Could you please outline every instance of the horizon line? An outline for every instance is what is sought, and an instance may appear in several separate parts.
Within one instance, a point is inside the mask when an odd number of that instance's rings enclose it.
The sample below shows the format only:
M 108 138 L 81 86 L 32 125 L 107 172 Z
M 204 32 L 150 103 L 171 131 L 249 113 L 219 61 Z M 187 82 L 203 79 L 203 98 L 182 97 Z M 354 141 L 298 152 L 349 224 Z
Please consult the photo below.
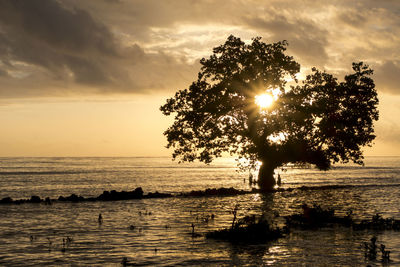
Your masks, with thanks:
M 173 159 L 172 158 L 171 156 L 1 156 L 0 154 L 0 159 L 3 158 L 169 158 Z M 400 157 L 400 155 L 367 155 L 363 157 Z M 237 158 L 233 156 L 224 156 L 222 157 L 217 157 L 220 158 Z

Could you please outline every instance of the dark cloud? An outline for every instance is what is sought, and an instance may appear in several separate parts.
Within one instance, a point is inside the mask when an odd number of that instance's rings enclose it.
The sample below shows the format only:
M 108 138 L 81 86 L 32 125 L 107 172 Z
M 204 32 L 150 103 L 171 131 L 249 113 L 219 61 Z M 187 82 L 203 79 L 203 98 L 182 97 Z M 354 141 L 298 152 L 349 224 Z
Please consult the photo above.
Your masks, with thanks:
M 50 0 L 0 0 L 0 60 L 7 63 L 7 69 L 10 74 L 7 78 L 3 77 L 0 81 L 2 85 L 1 94 L 6 95 L 23 94 L 23 87 L 29 87 L 29 94 L 35 92 L 40 94 L 40 89 L 35 90 L 35 86 L 42 88 L 42 94 L 52 94 L 47 90 L 77 90 L 72 88 L 75 83 L 80 90 L 87 90 L 83 87 L 91 87 L 90 91 L 113 92 L 143 92 L 168 88 L 172 89 L 181 82 L 171 81 L 171 78 L 187 81 L 193 76 L 191 64 L 180 62 L 171 56 L 156 52 L 146 53 L 136 44 L 125 46 L 115 36 L 107 26 L 96 20 L 86 11 L 76 7 L 64 6 L 62 2 Z M 36 84 L 29 83 L 34 80 Z
M 70 72 L 76 81 L 90 84 L 99 82 L 101 83 L 110 81 L 109 73 L 101 69 L 101 58 L 108 57 L 113 58 L 118 57 L 118 47 L 110 31 L 103 25 L 97 22 L 85 11 L 77 8 L 69 9 L 62 6 L 59 2 L 53 1 L 32 0 L 28 1 L 14 0 L 0 0 L 0 41 L 1 60 L 9 62 L 22 62 L 47 69 L 56 78 L 61 79 Z
M 20 0 L 2 0 L 0 3 L 0 19 L 3 23 L 4 27 L 8 32 L 12 31 L 21 38 L 40 41 L 44 48 L 49 48 L 67 53 L 73 54 L 77 52 L 99 52 L 102 54 L 115 54 L 115 44 L 113 36 L 105 26 L 95 21 L 86 11 L 77 8 L 67 9 L 58 2 L 45 0 L 32 0 L 28 1 Z

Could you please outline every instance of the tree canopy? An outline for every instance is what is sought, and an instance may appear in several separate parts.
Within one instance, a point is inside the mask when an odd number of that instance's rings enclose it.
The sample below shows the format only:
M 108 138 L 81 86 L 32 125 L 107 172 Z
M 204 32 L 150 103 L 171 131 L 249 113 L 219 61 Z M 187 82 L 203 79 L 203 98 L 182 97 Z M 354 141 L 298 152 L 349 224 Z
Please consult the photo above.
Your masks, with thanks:
M 207 59 L 203 58 L 200 62 L 202 66 L 197 79 L 186 89 L 180 90 L 160 108 L 164 115 L 176 114 L 174 122 L 165 132 L 168 142 L 167 147 L 174 149 L 172 157 L 185 161 L 199 160 L 208 163 L 225 152 L 248 160 L 250 167 L 254 167 L 257 161 L 262 161 L 259 177 L 260 187 L 271 188 L 271 182 L 265 183 L 267 177 L 271 177 L 275 168 L 287 163 L 311 163 L 323 170 L 329 169 L 332 163 L 352 161 L 363 165 L 362 147 L 371 143 L 375 137 L 373 123 L 379 116 L 377 108 L 378 100 L 374 82 L 371 78 L 373 72 L 364 62 L 353 63 L 353 72 L 345 76 L 342 82 L 331 74 L 313 68 L 310 74 L 303 81 L 299 81 L 296 76 L 300 71 L 300 66 L 291 56 L 284 54 L 288 43 L 284 41 L 268 44 L 263 42 L 260 37 L 253 38 L 251 43 L 247 44 L 237 37 L 229 36 L 225 43 L 213 49 L 213 54 Z M 257 100 L 266 102 L 261 97 L 267 98 L 267 103 L 256 105 Z

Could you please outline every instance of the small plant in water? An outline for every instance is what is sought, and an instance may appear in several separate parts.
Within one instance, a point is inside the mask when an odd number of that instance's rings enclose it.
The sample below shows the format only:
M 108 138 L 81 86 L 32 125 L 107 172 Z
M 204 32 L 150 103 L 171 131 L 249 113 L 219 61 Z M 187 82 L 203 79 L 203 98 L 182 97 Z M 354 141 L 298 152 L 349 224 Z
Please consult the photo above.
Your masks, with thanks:
M 122 261 L 121 262 L 122 266 L 127 266 L 128 264 L 128 258 L 127 257 L 123 257 Z
M 195 224 L 193 223 L 191 224 L 192 232 L 191 230 L 191 235 L 193 238 L 196 237 L 200 237 L 201 235 L 197 233 L 195 233 Z
M 381 244 L 380 248 L 381 254 L 382 252 L 382 257 L 381 261 L 385 263 L 389 262 L 390 260 L 390 251 L 386 251 L 385 249 L 385 245 Z
M 364 254 L 366 259 L 371 260 L 376 260 L 377 256 L 377 243 L 376 245 L 377 238 L 378 237 L 374 236 L 370 239 L 370 243 L 366 242 L 364 242 L 365 253 Z M 381 244 L 379 249 L 381 253 L 381 261 L 384 263 L 386 263 L 390 262 L 390 251 L 385 250 L 386 246 L 383 244 Z
M 50 253 L 51 251 L 52 241 L 51 240 L 48 236 L 47 238 L 48 242 L 48 247 L 49 245 L 48 250 Z
M 237 217 L 237 213 L 239 206 L 237 203 L 232 211 L 233 217 L 231 228 L 232 229 L 234 228 L 236 219 Z
M 377 249 L 376 242 L 377 238 L 374 236 L 370 239 L 370 243 L 364 242 L 365 254 L 364 252 L 365 258 L 366 258 L 370 260 L 375 260 L 377 255 Z

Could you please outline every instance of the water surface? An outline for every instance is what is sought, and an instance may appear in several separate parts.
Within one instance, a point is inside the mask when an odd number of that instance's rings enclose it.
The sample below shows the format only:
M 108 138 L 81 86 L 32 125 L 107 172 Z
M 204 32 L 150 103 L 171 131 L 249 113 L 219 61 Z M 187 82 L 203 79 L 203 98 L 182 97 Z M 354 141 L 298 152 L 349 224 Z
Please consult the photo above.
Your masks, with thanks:
M 155 266 L 202 265 L 224 266 L 245 265 L 287 266 L 291 265 L 320 266 L 381 266 L 380 261 L 370 262 L 365 260 L 361 243 L 368 240 L 375 234 L 378 238 L 378 244 L 384 243 L 391 252 L 392 266 L 400 265 L 400 233 L 393 231 L 355 231 L 340 227 L 315 231 L 294 230 L 289 236 L 261 245 L 243 245 L 191 237 L 191 224 L 195 224 L 195 231 L 201 233 L 230 226 L 234 206 L 239 205 L 239 217 L 250 214 L 271 216 L 292 214 L 300 211 L 303 203 L 320 205 L 335 208 L 337 214 L 344 214 L 352 208 L 356 219 L 369 218 L 378 211 L 385 217 L 393 217 L 400 219 L 399 201 L 400 177 L 400 158 L 388 157 L 366 158 L 366 167 L 352 165 L 338 166 L 325 173 L 314 169 L 288 169 L 281 173 L 283 187 L 292 188 L 307 186 L 346 185 L 342 188 L 319 190 L 296 190 L 265 195 L 254 194 L 226 197 L 152 199 L 106 202 L 76 203 L 55 203 L 50 206 L 42 204 L 0 205 L 0 265 L 13 266 L 65 265 L 120 266 L 123 257 L 127 257 L 130 263 Z M 156 191 L 174 193 L 224 186 L 242 189 L 250 189 L 246 179 L 249 173 L 237 173 L 233 159 L 222 159 L 209 166 L 198 163 L 179 165 L 166 158 L 1 158 L 0 163 L 0 198 L 10 196 L 15 199 L 28 198 L 32 195 L 56 197 L 73 193 L 87 197 L 99 195 L 104 190 L 132 190 L 140 185 L 145 192 Z M 63 242 L 67 236 L 74 240 L 62 252 Z M 215 214 L 215 219 L 205 222 L 204 217 Z M 99 226 L 98 219 L 100 212 L 104 222 Z M 278 216 L 277 223 L 282 223 Z

